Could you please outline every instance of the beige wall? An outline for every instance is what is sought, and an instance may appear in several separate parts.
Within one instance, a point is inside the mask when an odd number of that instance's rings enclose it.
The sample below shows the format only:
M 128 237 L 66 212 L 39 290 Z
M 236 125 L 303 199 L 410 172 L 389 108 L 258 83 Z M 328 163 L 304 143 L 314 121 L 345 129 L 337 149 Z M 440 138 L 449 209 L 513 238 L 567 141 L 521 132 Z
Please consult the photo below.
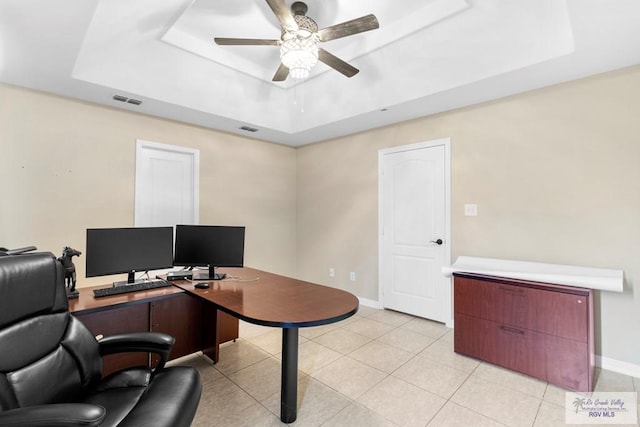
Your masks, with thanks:
M 200 224 L 247 225 L 245 261 L 247 265 L 287 274 L 295 274 L 295 149 L 262 142 L 174 122 L 76 101 L 0 84 L 0 181 L 3 185 L 0 213 L 0 246 L 17 247 L 32 245 L 60 256 L 63 245 L 68 245 L 85 252 L 85 230 L 89 227 L 125 227 L 134 225 L 134 188 L 136 139 L 183 146 L 200 150 Z M 105 283 L 105 278 L 86 279 L 84 273 L 85 259 L 74 258 L 80 285 Z
M 0 245 L 14 247 L 34 244 L 59 255 L 64 244 L 83 250 L 86 227 L 133 226 L 135 140 L 140 139 L 201 149 L 201 223 L 247 224 L 246 264 L 354 291 L 359 297 L 378 299 L 377 194 L 378 149 L 447 137 L 452 139 L 452 255 L 487 256 L 623 269 L 625 273 L 625 293 L 599 293 L 597 300 L 597 354 L 640 366 L 640 245 L 640 122 L 636 119 L 640 108 L 640 66 L 624 70 L 297 149 L 252 140 L 192 126 L 80 102 L 0 84 L 0 178 L 4 184 L 0 213 Z M 84 279 L 84 259 L 76 261 L 81 285 L 101 283 L 103 279 Z M 464 203 L 478 203 L 479 217 L 463 217 Z M 348 271 L 355 271 L 359 280 L 349 283 Z M 336 278 L 328 278 L 328 267 L 336 268 Z
M 297 149 L 298 163 L 298 275 L 302 278 L 350 290 L 362 297 L 378 300 L 378 239 L 377 233 L 378 197 L 377 166 L 378 149 L 447 137 L 452 140 L 452 256 L 470 255 L 621 269 L 625 271 L 625 293 L 601 293 L 597 297 L 597 354 L 640 366 L 640 260 L 640 70 L 639 66 L 459 110 Z M 464 203 L 478 203 L 478 217 L 464 217 Z M 348 280 L 348 271 L 357 272 L 358 282 Z M 336 268 L 336 278 L 328 278 L 328 267 Z

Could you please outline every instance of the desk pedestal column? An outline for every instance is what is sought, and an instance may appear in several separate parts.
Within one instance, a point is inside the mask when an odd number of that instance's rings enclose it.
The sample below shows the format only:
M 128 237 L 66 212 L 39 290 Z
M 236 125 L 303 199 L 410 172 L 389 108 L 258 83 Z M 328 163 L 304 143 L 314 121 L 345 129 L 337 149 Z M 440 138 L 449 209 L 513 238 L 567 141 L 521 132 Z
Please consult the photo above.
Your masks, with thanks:
M 282 347 L 282 361 L 281 384 L 281 421 L 285 423 L 291 423 L 295 421 L 297 416 L 297 382 L 298 360 L 298 328 L 283 328 Z

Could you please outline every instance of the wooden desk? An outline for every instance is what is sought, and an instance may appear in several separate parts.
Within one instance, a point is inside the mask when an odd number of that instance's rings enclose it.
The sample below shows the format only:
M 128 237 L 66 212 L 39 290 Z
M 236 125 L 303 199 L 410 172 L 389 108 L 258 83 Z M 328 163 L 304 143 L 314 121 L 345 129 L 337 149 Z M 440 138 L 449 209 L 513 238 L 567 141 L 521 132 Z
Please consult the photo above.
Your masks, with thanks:
M 238 338 L 238 319 L 265 326 L 283 328 L 282 349 L 281 419 L 286 424 L 295 421 L 297 412 L 298 332 L 299 327 L 319 326 L 339 321 L 351 316 L 358 311 L 358 299 L 350 293 L 337 289 L 314 284 L 245 267 L 220 269 L 229 276 L 223 281 L 209 281 L 211 287 L 207 289 L 196 289 L 193 281 L 175 281 L 176 286 L 99 298 L 93 298 L 93 288 L 81 288 L 79 299 L 69 301 L 69 310 L 96 335 L 103 335 L 139 331 L 155 331 L 168 333 L 177 339 L 169 358 L 175 358 L 201 350 L 216 363 L 219 359 L 219 344 Z M 128 355 L 111 355 L 105 357 L 104 374 L 129 366 L 149 363 L 148 353 Z
M 106 285 L 86 288 L 79 288 L 79 299 L 69 300 L 69 310 L 75 316 L 95 335 L 107 336 L 121 333 L 147 331 L 162 332 L 172 335 L 176 340 L 170 355 L 170 360 L 201 350 L 216 362 L 214 355 L 222 342 L 233 340 L 238 337 L 238 319 L 219 311 L 210 304 L 192 296 L 181 289 L 173 286 L 144 291 L 97 298 L 93 298 L 93 289 L 106 286 Z M 103 375 L 128 367 L 148 364 L 155 365 L 158 356 L 153 355 L 150 361 L 148 353 L 128 353 L 104 356 Z
M 348 292 L 333 288 L 314 284 L 245 267 L 246 268 L 226 268 L 219 270 L 227 274 L 227 279 L 220 281 L 210 281 L 210 289 L 196 289 L 193 282 L 179 281 L 173 283 L 186 292 L 211 304 L 223 311 L 248 322 L 265 326 L 278 327 L 283 329 L 282 345 L 281 420 L 286 423 L 295 422 L 297 412 L 298 328 L 303 327 L 318 326 L 339 321 L 349 317 L 357 312 L 359 304 L 358 299 Z

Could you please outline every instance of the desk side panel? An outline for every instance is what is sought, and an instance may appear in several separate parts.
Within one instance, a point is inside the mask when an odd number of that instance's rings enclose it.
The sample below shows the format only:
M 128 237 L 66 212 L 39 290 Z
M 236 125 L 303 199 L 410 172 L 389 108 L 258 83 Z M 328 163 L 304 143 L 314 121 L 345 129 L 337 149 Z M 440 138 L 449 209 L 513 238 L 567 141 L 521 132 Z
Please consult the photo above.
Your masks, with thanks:
M 166 298 L 154 301 L 150 303 L 150 330 L 153 332 L 162 332 L 171 335 L 176 339 L 170 355 L 170 359 L 176 358 L 199 351 L 202 347 L 203 312 L 204 308 L 202 302 L 186 294 L 177 294 Z M 152 354 L 152 365 L 156 364 L 158 360 L 158 356 Z
M 136 305 L 125 306 L 97 312 L 74 314 L 94 335 L 110 336 L 111 335 L 132 332 L 143 332 L 148 331 L 149 323 L 149 304 L 134 304 Z M 108 355 L 103 358 L 103 376 L 122 369 L 135 366 L 147 365 L 149 362 L 149 353 L 122 353 L 118 354 Z

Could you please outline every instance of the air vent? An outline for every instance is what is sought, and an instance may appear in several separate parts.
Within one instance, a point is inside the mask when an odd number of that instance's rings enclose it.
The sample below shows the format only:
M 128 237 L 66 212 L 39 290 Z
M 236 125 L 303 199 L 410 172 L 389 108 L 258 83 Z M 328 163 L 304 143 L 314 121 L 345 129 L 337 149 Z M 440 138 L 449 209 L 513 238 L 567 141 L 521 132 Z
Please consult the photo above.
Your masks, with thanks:
M 113 99 L 117 101 L 124 102 L 135 105 L 139 105 L 143 102 L 141 101 L 136 99 L 128 98 L 124 96 L 119 95 L 115 95 L 114 94 Z
M 253 133 L 259 131 L 257 130 L 259 129 L 248 126 L 241 126 L 239 129 L 244 131 L 251 132 Z

